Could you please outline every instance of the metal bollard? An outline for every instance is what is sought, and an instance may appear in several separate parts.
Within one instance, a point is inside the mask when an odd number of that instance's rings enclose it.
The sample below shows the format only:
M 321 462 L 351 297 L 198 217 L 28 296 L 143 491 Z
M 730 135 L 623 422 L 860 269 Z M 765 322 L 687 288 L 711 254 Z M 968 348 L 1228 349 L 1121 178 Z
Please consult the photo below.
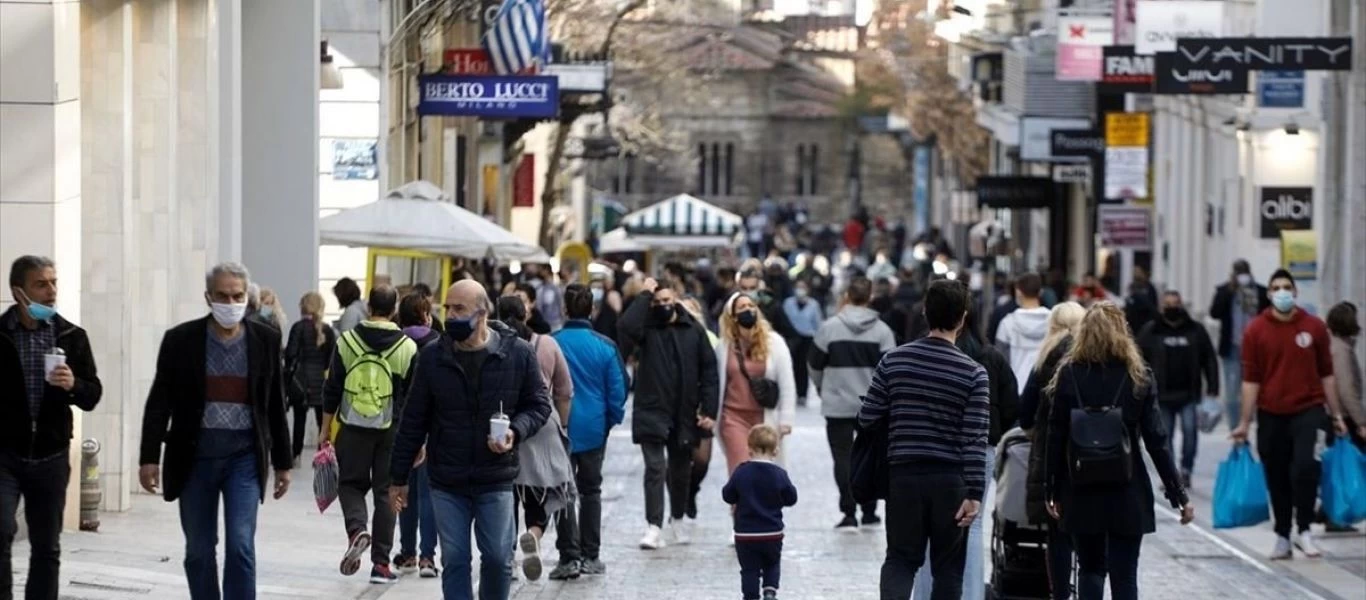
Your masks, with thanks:
M 80 530 L 94 532 L 98 531 L 100 524 L 99 510 L 102 500 L 103 493 L 98 464 L 98 454 L 101 448 L 97 440 L 92 438 L 82 441 L 80 512 Z

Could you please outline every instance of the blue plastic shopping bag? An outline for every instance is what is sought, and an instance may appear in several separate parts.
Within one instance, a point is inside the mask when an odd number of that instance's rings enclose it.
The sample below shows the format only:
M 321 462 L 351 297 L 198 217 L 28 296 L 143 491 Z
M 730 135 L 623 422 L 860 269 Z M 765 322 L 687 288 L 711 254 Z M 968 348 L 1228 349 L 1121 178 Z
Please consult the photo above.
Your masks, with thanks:
M 1216 529 L 1243 527 L 1260 524 L 1270 519 L 1267 482 L 1262 467 L 1253 456 L 1247 444 L 1236 444 L 1226 459 L 1220 463 L 1217 473 L 1213 502 L 1213 524 Z
M 1339 436 L 1333 445 L 1325 451 L 1322 457 L 1322 470 L 1321 493 L 1322 507 L 1329 522 L 1341 525 L 1350 525 L 1366 519 L 1366 459 L 1347 436 Z

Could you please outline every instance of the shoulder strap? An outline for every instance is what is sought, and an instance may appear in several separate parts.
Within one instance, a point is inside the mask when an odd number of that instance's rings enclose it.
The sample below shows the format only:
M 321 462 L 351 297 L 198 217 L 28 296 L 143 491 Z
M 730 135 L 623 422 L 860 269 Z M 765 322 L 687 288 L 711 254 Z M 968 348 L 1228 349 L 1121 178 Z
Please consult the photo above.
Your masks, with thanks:
M 355 331 L 349 331 L 342 334 L 339 339 L 347 347 L 358 357 L 367 352 L 365 345 L 361 344 Z
M 738 343 L 733 346 L 734 353 L 738 363 L 738 369 L 746 381 L 752 384 L 752 378 L 749 374 L 747 368 L 744 356 L 740 349 L 739 344 Z

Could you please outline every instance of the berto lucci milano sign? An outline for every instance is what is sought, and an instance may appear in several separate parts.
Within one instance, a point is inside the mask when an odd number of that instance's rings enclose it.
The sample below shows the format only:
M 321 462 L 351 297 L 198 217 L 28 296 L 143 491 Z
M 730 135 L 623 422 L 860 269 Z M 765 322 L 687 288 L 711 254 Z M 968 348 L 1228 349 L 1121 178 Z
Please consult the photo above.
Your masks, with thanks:
M 419 115 L 468 116 L 495 118 L 552 118 L 558 115 L 559 101 L 558 79 L 553 76 L 441 75 L 419 76 L 420 101 L 417 108 Z

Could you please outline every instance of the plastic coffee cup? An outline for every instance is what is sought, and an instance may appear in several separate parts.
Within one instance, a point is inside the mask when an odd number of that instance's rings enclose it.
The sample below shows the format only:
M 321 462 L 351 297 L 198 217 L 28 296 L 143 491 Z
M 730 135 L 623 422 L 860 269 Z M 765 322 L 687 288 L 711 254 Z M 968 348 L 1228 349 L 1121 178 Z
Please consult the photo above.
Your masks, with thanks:
M 66 364 L 66 357 L 63 351 L 59 348 L 55 348 L 44 356 L 44 365 L 45 379 L 50 380 L 54 371 L 57 366 Z
M 510 426 L 510 419 L 504 414 L 500 412 L 491 417 L 490 422 L 490 440 L 501 444 L 506 438 L 506 434 Z

